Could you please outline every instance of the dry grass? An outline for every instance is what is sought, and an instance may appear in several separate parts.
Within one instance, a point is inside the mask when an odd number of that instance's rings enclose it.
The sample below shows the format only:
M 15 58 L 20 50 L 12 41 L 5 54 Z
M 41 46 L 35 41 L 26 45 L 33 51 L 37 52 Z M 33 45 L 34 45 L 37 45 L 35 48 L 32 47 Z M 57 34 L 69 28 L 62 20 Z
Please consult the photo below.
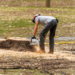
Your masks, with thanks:
M 45 7 L 45 1 L 43 0 L 15 0 L 17 1 L 13 0 L 0 0 L 0 6 L 34 6 L 32 7 L 36 6 L 41 7 L 39 6 L 44 7 Z M 68 0 L 51 0 L 51 7 L 75 7 L 75 0 L 70 0 L 72 1 Z
M 1 6 L 0 9 L 0 26 L 1 24 L 0 31 L 0 36 L 9 36 L 7 35 L 14 36 L 29 37 L 31 37 L 33 33 L 34 24 L 32 23 L 32 19 L 35 14 L 39 13 L 43 15 L 53 16 L 59 19 L 59 22 L 58 27 L 56 32 L 56 36 L 75 36 L 75 25 L 74 27 L 75 21 L 75 11 L 74 9 L 75 5 L 74 7 L 75 1 L 73 0 L 72 1 L 66 0 L 67 1 L 63 0 L 51 0 L 51 8 L 46 8 L 45 5 L 45 1 L 41 0 L 40 1 L 34 0 L 15 0 L 17 1 L 13 0 L 1 0 L 0 5 Z M 41 25 L 39 28 L 36 36 L 39 36 L 40 32 L 42 28 Z M 11 34 L 8 34 L 9 33 Z

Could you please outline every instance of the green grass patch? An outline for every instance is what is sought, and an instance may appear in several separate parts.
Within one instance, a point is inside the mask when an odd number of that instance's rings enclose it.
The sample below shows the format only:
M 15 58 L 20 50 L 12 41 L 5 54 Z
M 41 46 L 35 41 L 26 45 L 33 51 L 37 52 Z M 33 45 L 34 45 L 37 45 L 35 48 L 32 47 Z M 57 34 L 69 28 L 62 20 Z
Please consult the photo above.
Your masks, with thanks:
M 31 32 L 32 32 L 33 29 L 31 29 L 31 26 L 33 26 L 33 24 L 30 19 L 20 19 L 18 20 L 17 19 L 10 21 L 6 20 L 4 21 L 2 20 L 0 24 L 1 24 L 0 31 L 0 35 L 3 36 L 18 36 L 16 35 L 21 36 L 26 36 Z M 26 33 L 27 33 L 27 34 L 26 35 Z
M 50 74 L 45 74 L 40 72 L 40 71 L 36 69 L 34 70 L 22 69 L 6 69 L 4 70 L 0 69 L 0 74 L 11 75 L 21 75 L 19 74 L 26 75 L 48 75 Z
M 20 27 L 20 28 L 23 27 L 29 27 L 33 25 L 34 24 L 30 21 L 32 20 L 23 19 L 19 19 L 21 20 L 16 20 L 12 21 L 11 26 Z
M 74 75 L 75 73 L 74 69 L 70 68 L 71 69 L 62 69 L 57 72 L 53 71 L 52 70 L 50 74 L 46 73 L 42 73 L 40 70 L 34 69 L 36 70 L 23 69 L 7 69 L 3 70 L 5 69 L 0 69 L 0 74 L 11 75 L 21 75 L 19 74 L 25 75 L 29 75 L 27 74 L 32 75 L 48 75 L 52 74 L 55 75 L 53 74 L 60 75 L 64 75 L 62 74 L 70 75 Z

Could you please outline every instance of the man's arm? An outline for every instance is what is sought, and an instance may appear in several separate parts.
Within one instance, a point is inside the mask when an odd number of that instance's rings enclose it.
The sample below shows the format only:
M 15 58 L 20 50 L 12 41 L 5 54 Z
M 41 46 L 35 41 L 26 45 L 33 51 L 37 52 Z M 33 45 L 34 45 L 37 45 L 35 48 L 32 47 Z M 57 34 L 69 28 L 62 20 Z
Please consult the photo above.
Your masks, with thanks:
M 37 22 L 36 20 L 35 25 L 33 36 L 35 36 L 38 28 L 38 20 Z

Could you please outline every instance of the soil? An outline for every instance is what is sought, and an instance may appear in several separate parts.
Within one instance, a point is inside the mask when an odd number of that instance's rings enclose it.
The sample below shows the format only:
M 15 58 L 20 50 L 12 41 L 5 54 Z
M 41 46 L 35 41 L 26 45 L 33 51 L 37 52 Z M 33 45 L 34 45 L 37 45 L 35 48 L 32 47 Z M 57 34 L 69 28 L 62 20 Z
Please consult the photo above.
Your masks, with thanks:
M 74 54 L 75 48 L 73 47 L 71 47 L 69 46 L 74 46 L 75 44 L 68 46 L 70 47 L 70 48 L 67 47 L 68 45 L 67 44 L 65 48 L 65 45 L 59 46 L 61 45 L 55 45 L 55 50 L 54 54 L 48 54 L 48 50 L 49 52 L 47 45 L 45 49 L 46 51 L 46 53 L 37 53 L 38 48 L 39 50 L 38 46 L 30 46 L 30 41 L 28 39 L 16 37 L 11 37 L 7 39 L 0 39 L 0 69 L 28 69 L 32 70 L 37 69 L 42 73 L 45 74 L 45 73 L 50 75 L 54 75 L 53 71 L 57 72 L 61 74 L 67 75 L 68 72 L 62 71 L 63 69 L 65 70 L 71 68 L 74 70 L 75 70 L 75 52 Z M 31 73 L 30 75 L 32 75 Z

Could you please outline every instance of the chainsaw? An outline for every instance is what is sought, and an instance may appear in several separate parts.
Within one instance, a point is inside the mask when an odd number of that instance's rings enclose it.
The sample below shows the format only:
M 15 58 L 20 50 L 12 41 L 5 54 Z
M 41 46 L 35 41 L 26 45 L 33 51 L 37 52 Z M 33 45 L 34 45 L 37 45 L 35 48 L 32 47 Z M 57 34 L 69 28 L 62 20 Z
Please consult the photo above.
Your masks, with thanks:
M 39 45 L 39 43 L 38 39 L 35 38 L 37 37 L 32 37 L 30 43 L 30 45 Z

